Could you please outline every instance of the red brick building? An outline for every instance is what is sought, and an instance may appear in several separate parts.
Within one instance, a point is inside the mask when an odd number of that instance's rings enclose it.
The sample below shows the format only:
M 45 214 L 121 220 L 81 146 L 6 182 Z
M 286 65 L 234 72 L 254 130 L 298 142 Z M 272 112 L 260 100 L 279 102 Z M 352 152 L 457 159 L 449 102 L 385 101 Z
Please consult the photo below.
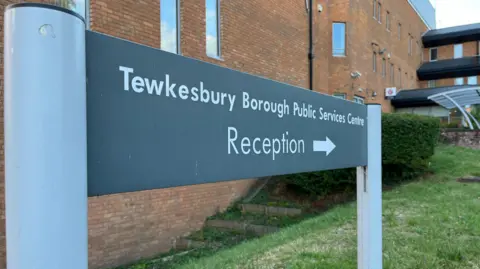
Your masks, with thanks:
M 412 88 L 405 90 L 399 92 L 391 102 L 394 107 L 396 112 L 403 112 L 428 115 L 439 117 L 445 122 L 457 126 L 461 124 L 467 126 L 474 128 L 473 123 L 476 123 L 472 115 L 464 111 L 470 111 L 470 104 L 475 100 L 463 100 L 459 97 L 466 106 L 452 102 L 453 106 L 443 107 L 428 98 L 435 94 L 446 94 L 455 91 L 470 91 L 478 87 L 478 77 L 480 73 L 479 54 L 480 56 L 480 24 L 476 24 L 464 25 L 440 29 L 431 30 L 422 35 L 423 55 L 423 64 L 417 69 L 417 77 L 420 81 L 420 88 Z M 467 96 L 462 99 L 468 99 Z
M 281 1 L 265 0 L 177 0 L 144 1 L 122 0 L 89 0 L 85 13 L 78 2 L 77 11 L 86 15 L 88 27 L 92 30 L 223 66 L 309 89 L 310 74 L 313 76 L 313 90 L 358 102 L 370 102 L 381 103 L 384 112 L 393 111 L 389 101 L 385 99 L 385 87 L 407 88 L 417 88 L 425 84 L 418 81 L 416 73 L 426 55 L 420 38 L 430 28 L 411 0 L 315 0 L 310 8 L 308 1 L 286 0 Z M 155 190 L 89 198 L 89 262 L 91 268 L 103 268 L 121 264 L 169 250 L 173 239 L 200 228 L 206 217 L 226 208 L 230 203 L 246 194 L 257 180 L 251 179 L 237 181 Z M 3 123 L 1 130 L 2 155 L 0 185 L 0 269 L 5 260 Z M 313 74 L 309 73 L 309 9 L 313 10 Z M 0 0 L 2 23 L 4 8 L 9 4 L 23 1 Z M 0 61 L 0 90 L 3 95 L 3 56 Z M 473 53 L 475 44 L 467 44 L 465 53 Z M 3 54 L 3 26 L 0 46 Z M 52 3 L 66 1 L 42 1 Z M 3 122 L 3 98 L 1 118 Z M 449 57 L 446 51 L 443 57 Z

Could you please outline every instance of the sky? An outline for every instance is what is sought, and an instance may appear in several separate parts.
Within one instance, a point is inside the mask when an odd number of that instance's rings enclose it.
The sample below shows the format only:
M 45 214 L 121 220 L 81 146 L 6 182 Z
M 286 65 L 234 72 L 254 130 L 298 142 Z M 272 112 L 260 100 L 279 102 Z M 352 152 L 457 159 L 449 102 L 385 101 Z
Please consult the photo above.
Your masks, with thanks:
M 480 23 L 480 0 L 429 0 L 436 9 L 436 14 L 437 28 L 442 28 L 466 24 L 476 23 Z

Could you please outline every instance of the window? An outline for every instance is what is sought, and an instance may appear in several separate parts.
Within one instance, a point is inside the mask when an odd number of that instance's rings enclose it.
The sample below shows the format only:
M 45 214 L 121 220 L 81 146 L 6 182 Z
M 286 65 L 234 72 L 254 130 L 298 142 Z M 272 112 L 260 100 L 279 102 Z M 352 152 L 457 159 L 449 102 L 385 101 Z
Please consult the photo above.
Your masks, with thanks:
M 408 53 L 411 57 L 412 53 L 412 39 L 413 39 L 411 35 L 409 34 L 408 38 L 409 37 L 408 52 Z
M 340 99 L 346 99 L 346 94 L 344 93 L 334 93 L 333 96 Z
M 178 0 L 160 0 L 160 9 L 161 31 L 161 48 L 162 50 L 174 53 L 180 53 L 179 42 L 180 37 L 178 29 L 179 29 L 179 5 Z
M 455 78 L 455 85 L 463 85 L 464 83 L 464 78 L 462 77 L 460 78 Z
M 364 98 L 359 96 L 354 96 L 354 99 L 353 100 L 355 103 L 364 104 Z
M 479 84 L 477 82 L 477 76 L 470 76 L 472 77 L 468 77 L 468 79 L 467 84 L 470 85 L 475 85 Z
M 220 0 L 206 0 L 206 52 L 208 56 L 215 57 L 220 57 L 221 53 L 220 38 L 220 25 L 219 21 L 220 15 Z
M 430 52 L 429 50 L 430 56 L 430 62 L 437 61 L 438 55 L 438 49 L 436 48 L 430 48 Z
M 373 0 L 373 18 L 376 19 L 376 15 L 377 9 L 376 11 L 377 5 L 377 1 L 375 0 Z
M 382 60 L 382 77 L 384 77 L 385 79 L 386 75 L 386 60 L 384 57 Z
M 376 72 L 377 55 L 375 51 L 373 54 L 373 72 Z
M 390 64 L 391 68 L 390 69 L 390 77 L 391 83 L 393 86 L 394 82 L 394 74 L 395 70 L 394 68 L 394 64 Z
M 90 19 L 90 14 L 89 1 L 87 0 L 67 1 L 62 1 L 56 0 L 54 1 L 49 1 L 53 4 L 70 10 L 75 12 L 85 19 L 86 22 L 90 22 L 89 17 Z M 89 23 L 86 23 L 86 30 L 90 29 L 90 27 Z
M 480 56 L 480 41 L 477 41 L 477 56 Z
M 379 23 L 383 22 L 382 21 L 382 11 L 381 13 L 382 7 L 380 2 L 378 2 L 377 13 L 377 18 Z
M 463 44 L 455 44 L 454 47 L 454 59 L 462 58 L 463 56 Z
M 386 16 L 386 28 L 389 32 L 391 28 L 390 25 L 390 13 L 391 12 L 387 11 Z
M 399 77 L 398 75 L 399 79 L 398 77 L 399 81 L 399 85 L 401 89 L 402 85 L 402 73 L 401 68 L 398 69 L 399 73 Z
M 401 40 L 401 38 L 402 26 L 400 22 L 398 25 L 398 39 Z
M 346 54 L 345 43 L 346 45 L 345 39 L 346 33 L 345 29 L 346 27 L 345 23 L 333 23 L 332 30 L 332 40 L 333 56 L 345 56 Z
M 436 87 L 436 81 L 435 80 L 431 80 L 429 81 L 428 82 L 428 88 L 432 88 Z

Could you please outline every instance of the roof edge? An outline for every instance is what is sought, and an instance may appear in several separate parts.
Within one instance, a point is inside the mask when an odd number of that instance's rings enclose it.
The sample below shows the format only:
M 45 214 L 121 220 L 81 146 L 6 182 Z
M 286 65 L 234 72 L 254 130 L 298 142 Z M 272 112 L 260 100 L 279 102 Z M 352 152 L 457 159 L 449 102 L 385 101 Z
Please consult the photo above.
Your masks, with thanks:
M 426 26 L 427 26 L 428 30 L 426 32 L 429 30 L 436 29 L 436 25 L 430 25 L 422 15 L 421 13 L 412 1 L 413 0 L 407 0 L 410 5 L 414 10 Z M 428 0 L 426 1 L 429 3 L 427 4 L 431 6 L 434 11 L 435 9 Z M 436 23 L 435 21 L 434 23 Z

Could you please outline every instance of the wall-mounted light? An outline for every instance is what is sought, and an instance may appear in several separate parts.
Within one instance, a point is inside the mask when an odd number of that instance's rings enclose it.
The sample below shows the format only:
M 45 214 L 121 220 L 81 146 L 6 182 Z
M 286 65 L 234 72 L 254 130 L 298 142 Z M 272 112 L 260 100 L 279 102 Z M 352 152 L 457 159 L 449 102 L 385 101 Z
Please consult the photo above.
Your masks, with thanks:
M 351 78 L 355 79 L 361 77 L 362 75 L 360 72 L 356 71 L 355 71 L 351 73 Z

